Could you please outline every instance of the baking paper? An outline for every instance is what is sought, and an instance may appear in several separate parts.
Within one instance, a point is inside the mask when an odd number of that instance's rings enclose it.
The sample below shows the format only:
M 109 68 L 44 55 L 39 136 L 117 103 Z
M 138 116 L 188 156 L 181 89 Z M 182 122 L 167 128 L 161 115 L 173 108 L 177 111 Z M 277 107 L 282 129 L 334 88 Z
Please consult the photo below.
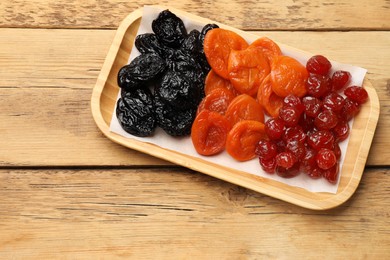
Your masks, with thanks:
M 137 137 L 129 134 L 122 129 L 116 117 L 115 108 L 114 110 L 110 127 L 110 131 L 114 132 L 127 138 L 132 138 L 144 142 L 152 143 L 161 147 L 198 158 L 252 174 L 284 183 L 296 187 L 300 187 L 312 192 L 320 192 L 337 193 L 338 184 L 329 184 L 325 179 L 312 179 L 305 174 L 300 174 L 299 176 L 289 179 L 282 178 L 275 174 L 268 174 L 263 172 L 259 164 L 258 159 L 254 159 L 246 162 L 238 162 L 225 152 L 211 156 L 202 156 L 197 153 L 194 148 L 190 137 L 171 137 L 158 127 L 152 137 Z M 351 85 L 357 85 L 361 86 L 364 78 L 367 71 L 363 68 L 331 61 L 332 65 L 332 71 L 341 70 L 350 71 L 352 78 Z M 151 25 L 154 20 L 162 10 L 158 8 L 149 6 L 144 6 L 142 20 L 139 29 L 138 34 L 148 33 L 152 33 Z M 307 60 L 312 54 L 278 43 L 284 55 L 290 56 L 305 64 Z M 175 14 L 183 20 L 188 32 L 194 29 L 201 30 L 205 24 Z M 344 160 L 349 138 L 340 143 L 342 154 L 340 161 L 340 170 Z M 132 48 L 132 51 L 130 55 L 129 62 L 140 54 L 136 48 Z M 250 43 L 251 39 L 245 39 Z M 352 130 L 352 120 L 350 126 Z

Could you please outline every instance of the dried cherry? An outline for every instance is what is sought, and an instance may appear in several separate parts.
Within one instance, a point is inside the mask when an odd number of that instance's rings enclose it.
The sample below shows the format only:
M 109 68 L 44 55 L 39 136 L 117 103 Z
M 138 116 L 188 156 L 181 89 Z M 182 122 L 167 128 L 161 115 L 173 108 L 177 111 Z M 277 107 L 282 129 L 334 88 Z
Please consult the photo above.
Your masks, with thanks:
M 314 56 L 313 56 L 307 61 L 306 66 L 308 72 L 315 74 L 323 75 L 327 75 L 329 72 L 332 66 L 329 60 L 325 57 L 321 55 L 316 55 Z

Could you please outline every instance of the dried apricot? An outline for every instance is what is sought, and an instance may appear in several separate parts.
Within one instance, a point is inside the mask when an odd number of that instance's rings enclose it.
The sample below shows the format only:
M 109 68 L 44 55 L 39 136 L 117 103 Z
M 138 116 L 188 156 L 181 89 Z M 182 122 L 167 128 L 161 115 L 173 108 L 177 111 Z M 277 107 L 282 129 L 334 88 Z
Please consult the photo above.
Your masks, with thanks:
M 232 126 L 238 122 L 242 120 L 253 120 L 258 121 L 264 123 L 264 115 L 263 110 L 260 104 L 252 97 L 246 94 L 241 94 L 234 98 L 229 105 L 225 113 L 226 118 L 228 119 Z
M 226 118 L 222 115 L 216 112 L 211 111 L 207 110 L 202 110 L 196 117 L 192 126 L 191 133 L 191 138 L 194 146 L 197 152 L 202 155 L 213 155 L 218 153 L 224 150 L 226 141 L 227 135 L 230 129 L 230 124 Z
M 264 124 L 260 122 L 252 120 L 242 120 L 234 125 L 227 135 L 226 144 L 226 150 L 230 156 L 239 161 L 246 161 L 252 159 L 256 157 L 255 151 L 258 143 L 261 139 L 265 139 L 266 137 L 264 128 Z
M 267 114 L 275 118 L 277 118 L 279 114 L 279 110 L 283 105 L 283 98 L 277 95 L 273 92 L 270 77 L 271 76 L 267 76 L 264 80 L 259 88 L 257 96 L 257 100 L 262 106 Z
M 217 88 L 226 88 L 230 90 L 235 94 L 238 95 L 238 93 L 230 82 L 230 81 L 221 77 L 217 74 L 211 69 L 207 75 L 205 81 L 204 89 L 205 95 L 207 95 L 213 90 Z
M 232 50 L 229 57 L 228 62 L 228 72 L 230 81 L 234 87 L 239 93 L 246 94 L 253 96 L 257 96 L 257 91 L 261 83 L 264 79 L 270 72 L 270 67 L 267 59 L 263 54 L 262 50 L 258 48 L 248 48 L 241 50 Z
M 295 95 L 299 97 L 303 97 L 307 92 L 305 84 L 308 77 L 308 73 L 305 67 L 300 62 L 293 58 L 288 56 L 279 56 L 274 59 L 271 68 L 271 83 L 272 89 L 277 95 L 281 97 L 285 97 L 291 94 Z
M 270 39 L 266 37 L 261 37 L 250 44 L 249 48 L 256 47 L 254 48 L 259 48 L 267 59 L 270 65 L 272 64 L 274 59 L 282 54 L 280 47 L 273 41 Z
M 220 28 L 216 28 L 207 32 L 204 41 L 204 51 L 208 62 L 213 70 L 220 76 L 228 80 L 228 61 L 231 50 L 239 50 L 244 49 L 248 47 L 248 43 L 241 36 L 236 33 L 232 31 Z
M 213 90 L 207 95 L 203 98 L 198 107 L 197 111 L 198 115 L 201 111 L 206 109 L 212 111 L 217 112 L 224 115 L 227 108 L 231 101 L 235 98 L 235 94 L 233 94 L 230 90 L 223 88 L 218 88 Z

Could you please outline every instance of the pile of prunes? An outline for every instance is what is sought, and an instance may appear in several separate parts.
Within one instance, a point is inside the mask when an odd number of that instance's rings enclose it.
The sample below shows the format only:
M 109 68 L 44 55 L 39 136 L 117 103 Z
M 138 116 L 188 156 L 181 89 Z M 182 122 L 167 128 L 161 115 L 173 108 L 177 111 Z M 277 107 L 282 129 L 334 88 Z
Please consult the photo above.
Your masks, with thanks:
M 121 91 L 121 97 L 117 100 L 116 114 L 120 124 L 125 131 L 133 135 L 143 137 L 153 135 L 155 129 L 158 125 L 168 134 L 172 136 L 184 136 L 190 134 L 192 124 L 196 115 L 196 111 L 199 103 L 204 96 L 204 80 L 210 68 L 203 50 L 203 43 L 206 33 L 213 28 L 219 28 L 214 24 L 206 24 L 201 31 L 193 30 L 188 33 L 182 20 L 174 14 L 168 10 L 163 10 L 151 24 L 153 33 L 147 33 L 138 35 L 135 40 L 135 45 L 140 53 L 131 63 L 122 67 L 119 71 L 117 80 Z

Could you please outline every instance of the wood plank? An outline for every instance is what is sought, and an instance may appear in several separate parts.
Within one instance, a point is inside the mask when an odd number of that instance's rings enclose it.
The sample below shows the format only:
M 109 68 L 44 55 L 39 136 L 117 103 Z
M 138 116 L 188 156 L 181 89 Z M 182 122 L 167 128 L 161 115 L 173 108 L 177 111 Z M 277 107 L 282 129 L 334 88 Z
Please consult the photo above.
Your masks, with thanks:
M 0 165 L 17 165 L 120 165 L 165 164 L 163 162 L 121 147 L 106 140 L 96 127 L 90 111 L 90 101 L 92 90 L 115 33 L 110 30 L 58 30 L 0 29 L 0 67 L 5 69 L 0 69 L 0 94 L 2 101 L 0 105 L 0 120 L 10 126 L 6 129 L 0 128 L 1 135 L 0 145 L 8 149 L 0 149 Z M 386 131 L 390 126 L 389 110 L 390 102 L 390 63 L 390 53 L 382 51 L 390 46 L 390 32 L 257 32 L 278 41 L 315 53 L 321 53 L 335 60 L 367 68 L 369 72 L 367 76 L 375 88 L 380 99 L 381 113 L 376 133 L 368 160 L 368 165 L 387 165 L 390 160 L 390 139 Z M 365 53 L 357 56 L 356 53 Z
M 88 0 L 81 3 L 75 0 L 54 2 L 45 0 L 36 0 L 32 2 L 27 0 L 0 1 L 0 24 L 2 28 L 18 28 L 22 27 L 33 28 L 116 28 L 127 14 L 144 5 L 158 4 L 181 9 L 240 29 L 281 30 L 364 30 L 372 29 L 377 30 L 387 30 L 390 26 L 388 18 L 390 14 L 390 2 L 385 0 L 377 0 L 368 2 L 363 0 L 352 1 L 344 0 L 338 1 L 334 0 L 324 1 L 320 0 L 308 1 L 288 1 L 282 0 L 251 1 L 207 2 L 200 2 L 195 0 L 183 1 L 144 1 L 140 2 L 111 0 L 105 2 Z
M 383 169 L 368 169 L 363 176 L 361 184 L 351 199 L 336 209 L 325 211 L 313 211 L 301 208 L 219 180 L 181 168 L 176 169 L 106 170 L 0 170 L 0 199 L 2 206 L 0 210 L 0 259 L 18 258 L 39 259 L 58 258 L 118 258 L 122 257 L 167 259 L 173 255 L 177 258 L 202 258 L 206 253 L 208 258 L 227 258 L 231 259 L 252 258 L 282 259 L 293 255 L 299 258 L 310 259 L 320 255 L 333 259 L 351 258 L 356 259 L 389 259 L 390 248 L 386 246 L 390 243 L 389 206 L 390 199 L 388 191 L 390 180 L 390 171 Z

